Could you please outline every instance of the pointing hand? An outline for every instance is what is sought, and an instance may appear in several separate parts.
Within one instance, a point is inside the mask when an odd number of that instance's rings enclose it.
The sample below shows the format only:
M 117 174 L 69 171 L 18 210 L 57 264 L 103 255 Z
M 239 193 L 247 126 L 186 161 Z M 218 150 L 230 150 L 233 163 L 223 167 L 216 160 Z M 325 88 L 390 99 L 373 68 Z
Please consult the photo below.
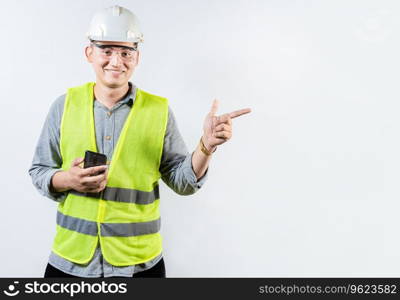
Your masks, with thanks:
M 203 127 L 203 135 L 202 139 L 204 144 L 207 149 L 211 152 L 215 151 L 216 147 L 224 143 L 229 140 L 232 136 L 232 119 L 251 112 L 251 108 L 247 108 L 238 110 L 218 116 L 215 115 L 218 109 L 218 101 L 215 99 L 213 102 L 210 112 L 206 116 Z

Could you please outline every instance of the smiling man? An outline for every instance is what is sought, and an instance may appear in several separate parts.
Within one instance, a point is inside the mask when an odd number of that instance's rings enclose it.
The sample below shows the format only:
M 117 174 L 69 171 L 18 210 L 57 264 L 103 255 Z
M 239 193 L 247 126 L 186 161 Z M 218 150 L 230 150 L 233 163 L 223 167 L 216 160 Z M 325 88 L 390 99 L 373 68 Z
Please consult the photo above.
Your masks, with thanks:
M 43 127 L 29 173 L 34 184 L 42 194 L 58 202 L 56 233 L 44 277 L 166 277 L 166 272 L 162 252 L 162 239 L 160 233 L 159 188 L 158 183 L 161 179 L 178 194 L 187 195 L 195 193 L 206 180 L 209 162 L 215 149 L 232 137 L 232 119 L 251 111 L 244 109 L 216 117 L 217 103 L 215 99 L 204 121 L 203 132 L 199 144 L 193 152 L 189 153 L 179 131 L 167 99 L 145 92 L 133 84 L 130 79 L 139 61 L 139 44 L 144 40 L 136 16 L 126 9 L 119 6 L 114 6 L 95 13 L 88 33 L 89 45 L 85 47 L 86 60 L 93 66 L 97 81 L 70 88 L 53 103 Z M 86 168 L 82 168 L 83 156 L 86 150 L 104 153 L 108 159 L 107 165 Z

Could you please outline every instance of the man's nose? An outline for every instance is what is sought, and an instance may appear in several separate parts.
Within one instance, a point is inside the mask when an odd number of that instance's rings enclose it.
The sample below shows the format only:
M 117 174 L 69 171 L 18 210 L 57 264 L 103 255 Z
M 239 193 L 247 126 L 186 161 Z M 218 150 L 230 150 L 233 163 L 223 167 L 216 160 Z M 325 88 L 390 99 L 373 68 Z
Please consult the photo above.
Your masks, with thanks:
M 110 60 L 110 64 L 113 66 L 120 66 L 122 62 L 122 60 L 118 52 L 113 52 Z

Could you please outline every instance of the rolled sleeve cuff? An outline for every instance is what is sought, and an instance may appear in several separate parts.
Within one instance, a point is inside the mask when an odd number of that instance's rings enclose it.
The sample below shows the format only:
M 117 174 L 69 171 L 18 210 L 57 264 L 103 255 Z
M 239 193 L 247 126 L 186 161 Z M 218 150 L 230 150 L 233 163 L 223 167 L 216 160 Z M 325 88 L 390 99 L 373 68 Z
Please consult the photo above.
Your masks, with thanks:
M 204 175 L 198 180 L 192 166 L 192 157 L 193 153 L 189 153 L 186 157 L 182 164 L 182 168 L 186 179 L 188 184 L 194 189 L 196 190 L 200 189 L 205 182 L 207 178 L 208 171 L 208 167 Z
M 55 201 L 60 202 L 61 202 L 66 198 L 67 194 L 68 193 L 62 192 L 54 192 L 50 190 L 51 179 L 55 173 L 62 170 L 63 169 L 51 169 L 46 173 L 44 181 L 44 185 L 41 190 L 43 195 Z

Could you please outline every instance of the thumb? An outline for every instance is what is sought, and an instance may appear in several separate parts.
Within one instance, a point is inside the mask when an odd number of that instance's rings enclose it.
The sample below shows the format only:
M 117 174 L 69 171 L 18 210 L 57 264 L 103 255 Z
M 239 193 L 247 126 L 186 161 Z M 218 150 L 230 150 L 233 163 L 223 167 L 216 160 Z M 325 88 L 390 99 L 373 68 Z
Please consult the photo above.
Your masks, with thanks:
M 76 158 L 75 158 L 72 163 L 71 166 L 73 167 L 77 166 L 83 162 L 84 160 L 84 158 L 80 157 Z
M 214 99 L 213 103 L 212 104 L 211 110 L 210 111 L 210 115 L 213 116 L 215 115 L 218 109 L 218 107 L 219 103 L 217 99 Z

